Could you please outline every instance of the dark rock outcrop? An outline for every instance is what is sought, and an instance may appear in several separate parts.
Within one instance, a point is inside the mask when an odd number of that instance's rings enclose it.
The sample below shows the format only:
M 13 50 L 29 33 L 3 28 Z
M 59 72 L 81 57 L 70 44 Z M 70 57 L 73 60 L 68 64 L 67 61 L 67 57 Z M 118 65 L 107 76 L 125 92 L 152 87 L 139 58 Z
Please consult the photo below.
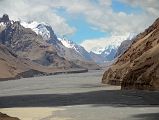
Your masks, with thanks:
M 5 23 L 10 22 L 9 17 L 7 14 L 5 14 L 1 17 L 3 18 L 0 18 L 0 22 L 4 22 Z
M 15 117 L 11 117 L 6 114 L 0 112 L 0 120 L 21 120 L 19 118 Z

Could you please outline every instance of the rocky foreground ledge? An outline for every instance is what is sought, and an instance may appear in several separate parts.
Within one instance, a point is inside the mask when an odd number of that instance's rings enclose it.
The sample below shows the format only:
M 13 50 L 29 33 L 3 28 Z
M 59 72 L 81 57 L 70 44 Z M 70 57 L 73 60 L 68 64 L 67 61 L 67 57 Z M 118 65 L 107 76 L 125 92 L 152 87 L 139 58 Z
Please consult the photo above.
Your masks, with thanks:
M 15 117 L 11 117 L 6 114 L 0 112 L 0 120 L 21 120 L 19 118 Z

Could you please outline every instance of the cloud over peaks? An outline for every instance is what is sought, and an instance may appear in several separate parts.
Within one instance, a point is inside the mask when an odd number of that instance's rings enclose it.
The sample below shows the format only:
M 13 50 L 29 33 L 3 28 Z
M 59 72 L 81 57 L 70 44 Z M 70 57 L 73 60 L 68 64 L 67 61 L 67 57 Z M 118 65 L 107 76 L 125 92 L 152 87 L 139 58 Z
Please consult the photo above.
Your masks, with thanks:
M 57 6 L 54 5 L 54 1 L 57 1 L 55 0 L 19 0 L 0 0 L 0 13 L 1 15 L 5 13 L 9 15 L 12 18 L 10 19 L 18 20 L 20 19 L 28 21 L 33 20 L 37 20 L 35 21 L 50 23 L 48 24 L 52 25 L 52 26 L 56 33 L 60 34 L 61 35 L 71 34 L 75 32 L 75 28 L 68 25 L 68 24 L 64 17 L 62 17 L 58 15 L 54 12 L 54 10 Z

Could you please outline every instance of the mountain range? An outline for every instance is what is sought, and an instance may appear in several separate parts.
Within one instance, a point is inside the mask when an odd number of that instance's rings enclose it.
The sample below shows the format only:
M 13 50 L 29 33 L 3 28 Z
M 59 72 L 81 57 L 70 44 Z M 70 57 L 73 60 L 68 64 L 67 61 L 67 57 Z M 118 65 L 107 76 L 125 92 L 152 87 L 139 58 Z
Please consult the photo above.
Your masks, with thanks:
M 102 64 L 108 61 L 112 61 L 115 57 L 118 57 L 118 51 L 122 51 L 116 46 L 116 48 L 113 44 L 107 47 L 102 51 L 98 52 L 98 54 L 91 51 L 91 52 L 86 51 L 85 48 L 63 37 L 64 38 L 57 38 L 57 37 L 53 30 L 51 26 L 45 23 L 41 22 L 41 23 L 34 21 L 27 22 L 21 21 L 16 21 L 10 20 L 8 15 L 4 14 L 2 18 L 0 18 L 0 43 L 2 47 L 3 45 L 3 49 L 7 49 L 17 56 L 17 62 L 20 58 L 20 61 L 24 61 L 28 60 L 31 67 L 32 68 L 26 68 L 28 69 L 20 72 L 25 72 L 29 70 L 33 70 L 38 71 L 43 74 L 51 74 L 55 72 L 56 71 L 68 71 L 74 69 L 86 69 L 84 70 L 91 69 L 100 69 L 100 66 L 97 64 Z M 14 77 L 21 73 L 15 73 L 16 74 L 10 77 Z M 36 68 L 35 66 L 45 67 L 43 68 Z M 121 46 L 122 47 L 124 51 L 126 49 Z M 53 72 L 50 71 L 51 68 Z
M 112 61 L 116 56 L 117 58 L 117 54 L 116 54 L 121 41 L 125 40 L 123 39 L 122 39 L 118 42 L 115 40 L 112 42 L 108 44 L 106 44 L 106 47 L 101 49 L 99 48 L 90 52 L 86 51 L 85 48 L 79 45 L 68 39 L 63 37 L 64 38 L 57 38 L 53 31 L 52 27 L 45 23 L 39 23 L 35 21 L 30 22 L 26 22 L 22 21 L 21 24 L 23 27 L 32 29 L 35 32 L 39 35 L 41 35 L 45 41 L 45 42 L 53 44 L 57 47 L 55 48 L 58 49 L 58 54 L 63 57 L 69 60 L 74 61 L 78 60 L 83 61 L 89 61 L 93 62 L 93 61 L 99 64 L 103 63 L 107 61 Z M 126 40 L 130 40 L 136 35 L 134 34 L 129 34 L 126 39 Z M 62 46 L 61 44 L 62 42 Z

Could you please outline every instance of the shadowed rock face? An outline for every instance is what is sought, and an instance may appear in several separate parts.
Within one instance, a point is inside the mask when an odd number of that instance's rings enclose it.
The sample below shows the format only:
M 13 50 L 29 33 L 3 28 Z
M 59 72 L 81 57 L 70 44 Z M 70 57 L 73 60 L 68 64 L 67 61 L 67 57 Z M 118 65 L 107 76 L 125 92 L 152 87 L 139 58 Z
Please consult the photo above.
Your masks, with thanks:
M 159 19 L 157 19 L 151 26 L 142 33 L 138 35 L 137 36 L 134 40 L 132 44 L 128 49 L 128 50 L 123 53 L 118 59 L 116 63 L 112 65 L 110 69 L 105 72 L 102 79 L 102 83 L 108 83 L 112 84 L 111 81 L 122 81 L 122 89 L 144 89 L 159 90 L 159 42 Z
M 1 19 L 0 17 L 0 22 L 9 22 L 10 20 L 9 21 L 9 16 L 6 14 L 5 13 L 2 17 Z
M 131 44 L 132 44 L 133 40 L 126 40 L 122 42 L 118 49 L 116 53 L 115 58 L 123 54 L 128 48 Z

